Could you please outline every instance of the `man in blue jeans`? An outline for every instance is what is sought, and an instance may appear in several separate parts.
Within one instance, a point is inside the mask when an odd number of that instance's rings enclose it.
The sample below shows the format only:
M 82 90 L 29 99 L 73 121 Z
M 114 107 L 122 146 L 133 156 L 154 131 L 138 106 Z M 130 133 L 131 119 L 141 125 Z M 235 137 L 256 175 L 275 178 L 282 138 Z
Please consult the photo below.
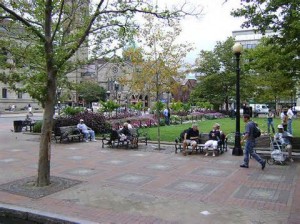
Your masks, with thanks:
M 81 130 L 81 131 L 84 135 L 84 138 L 85 142 L 88 142 L 89 135 L 91 137 L 91 141 L 96 142 L 95 136 L 95 132 L 90 128 L 86 125 L 84 124 L 84 120 L 82 119 L 81 118 L 79 124 L 77 124 L 77 128 Z
M 267 161 L 263 160 L 258 154 L 257 155 L 253 148 L 255 147 L 255 137 L 253 136 L 254 132 L 254 129 L 256 124 L 252 121 L 250 119 L 250 115 L 246 114 L 243 117 L 244 121 L 246 124 L 245 129 L 245 133 L 241 141 L 241 146 L 246 140 L 245 148 L 244 163 L 239 167 L 245 168 L 249 168 L 249 155 L 251 155 L 255 160 L 261 164 L 262 170 L 265 168 L 266 162 Z

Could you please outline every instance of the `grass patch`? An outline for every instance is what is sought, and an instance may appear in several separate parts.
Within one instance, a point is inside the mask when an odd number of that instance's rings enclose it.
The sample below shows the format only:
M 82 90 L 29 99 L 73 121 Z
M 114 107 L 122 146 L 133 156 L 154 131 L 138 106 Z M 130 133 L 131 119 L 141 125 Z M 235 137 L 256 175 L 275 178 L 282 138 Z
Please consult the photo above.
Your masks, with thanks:
M 235 132 L 236 124 L 235 119 L 227 118 L 220 119 L 208 120 L 201 121 L 197 121 L 198 126 L 201 133 L 208 133 L 212 128 L 215 123 L 219 123 L 221 126 L 221 130 L 226 134 L 230 133 Z M 185 123 L 187 124 L 164 126 L 160 127 L 160 141 L 174 142 L 175 138 L 178 137 L 183 130 L 191 127 L 192 123 Z M 267 132 L 267 118 L 253 118 L 252 120 L 258 123 L 259 127 L 262 132 Z M 295 128 L 300 126 L 300 119 L 294 119 L 292 124 L 293 128 L 293 135 L 296 137 L 300 137 L 300 132 L 299 128 Z M 157 132 L 157 127 L 153 127 L 148 129 L 148 133 L 150 138 L 150 140 L 157 141 L 158 137 L 157 136 L 158 130 Z M 240 123 L 240 131 L 243 133 L 245 129 L 245 124 L 241 118 Z M 277 117 L 274 121 L 275 131 L 277 131 L 277 125 L 281 123 L 281 120 Z

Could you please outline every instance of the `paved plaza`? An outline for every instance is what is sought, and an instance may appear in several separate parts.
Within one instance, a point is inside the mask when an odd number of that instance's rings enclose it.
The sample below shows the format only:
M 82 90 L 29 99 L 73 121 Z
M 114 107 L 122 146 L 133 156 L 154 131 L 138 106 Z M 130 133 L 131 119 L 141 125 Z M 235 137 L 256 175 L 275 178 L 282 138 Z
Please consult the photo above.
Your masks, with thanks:
M 244 169 L 239 167 L 243 157 L 231 156 L 231 149 L 226 153 L 216 157 L 205 157 L 201 155 L 190 155 L 185 157 L 174 153 L 174 146 L 161 146 L 166 149 L 160 151 L 154 150 L 158 145 L 143 145 L 136 150 L 102 148 L 100 142 L 58 144 L 54 142 L 52 146 L 51 171 L 52 180 L 59 188 L 46 191 L 24 191 L 14 189 L 19 184 L 25 186 L 24 181 L 28 183 L 33 182 L 37 173 L 37 166 L 39 146 L 39 136 L 12 132 L 12 123 L 3 122 L 5 118 L 1 117 L 0 136 L 1 143 L 0 152 L 0 207 L 19 208 L 55 217 L 63 217 L 67 220 L 72 220 L 76 223 L 112 223 L 116 224 L 155 223 L 161 224 L 176 223 L 216 223 L 261 224 L 300 223 L 300 195 L 299 164 L 297 160 L 293 164 L 285 166 L 275 165 L 271 166 L 267 165 L 263 171 L 258 163 L 251 160 L 249 169 Z M 65 187 L 59 189 L 60 184 Z M 33 186 L 27 186 L 32 190 Z

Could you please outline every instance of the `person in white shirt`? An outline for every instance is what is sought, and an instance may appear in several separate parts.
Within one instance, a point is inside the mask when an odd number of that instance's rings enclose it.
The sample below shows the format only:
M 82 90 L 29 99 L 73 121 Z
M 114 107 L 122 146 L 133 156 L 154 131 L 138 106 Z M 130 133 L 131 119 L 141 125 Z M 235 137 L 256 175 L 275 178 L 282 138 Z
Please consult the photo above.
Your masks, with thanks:
M 289 158 L 291 162 L 293 162 L 292 155 L 292 149 L 291 140 L 293 136 L 293 135 L 286 131 L 285 132 L 282 125 L 278 125 L 278 131 L 274 136 L 274 141 L 278 142 L 281 145 L 287 149 Z
M 166 125 L 170 125 L 170 110 L 168 106 L 163 112 L 165 119 L 165 123 Z
M 131 121 L 129 120 L 127 120 L 127 123 L 128 129 L 132 129 L 133 128 L 131 124 Z
M 287 131 L 291 134 L 293 134 L 292 127 L 292 122 L 294 114 L 292 110 L 292 107 L 290 107 L 287 112 L 288 119 L 287 126 Z
M 95 136 L 95 132 L 90 128 L 84 124 L 84 120 L 82 119 L 80 119 L 80 123 L 78 125 L 77 123 L 77 128 L 81 130 L 81 131 L 84 135 L 84 138 L 85 142 L 88 142 L 89 134 L 91 137 L 91 141 L 96 142 Z

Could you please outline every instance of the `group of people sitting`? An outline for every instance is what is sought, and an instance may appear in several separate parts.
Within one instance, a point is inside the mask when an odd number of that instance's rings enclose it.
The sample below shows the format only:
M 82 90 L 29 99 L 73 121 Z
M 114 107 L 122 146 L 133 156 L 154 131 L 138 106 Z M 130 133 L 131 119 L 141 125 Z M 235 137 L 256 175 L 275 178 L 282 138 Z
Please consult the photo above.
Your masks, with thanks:
M 136 146 L 137 144 L 137 140 L 134 136 L 132 131 L 133 127 L 131 124 L 130 120 L 129 120 L 123 124 L 124 125 L 120 127 L 120 125 L 118 124 L 114 127 L 110 135 L 110 138 L 109 141 L 105 144 L 110 145 L 114 142 L 113 141 L 117 140 L 119 145 L 119 143 L 131 143 L 132 146 Z
M 115 130 L 116 133 L 111 133 L 113 134 L 111 135 L 116 134 L 119 136 L 115 137 L 120 139 L 120 141 L 133 141 L 132 131 L 131 133 L 130 129 L 132 129 L 132 124 L 131 126 L 130 121 L 128 121 L 123 124 L 123 127 L 119 128 L 118 126 L 118 131 Z M 83 140 L 88 143 L 90 138 L 92 142 L 96 142 L 97 141 L 95 138 L 95 131 L 93 130 L 85 124 L 83 119 L 80 119 L 79 124 L 78 122 L 77 127 L 84 135 L 84 139 Z M 111 136 L 111 140 L 107 143 L 110 144 L 113 138 L 113 136 Z M 29 116 L 27 116 L 27 119 L 29 119 Z
M 209 156 L 209 148 L 212 148 L 212 156 L 216 156 L 215 152 L 217 152 L 219 144 L 225 139 L 225 135 L 220 129 L 220 124 L 216 123 L 217 124 L 214 124 L 212 129 L 209 133 L 209 140 L 205 142 L 204 147 L 205 156 Z M 292 147 L 291 140 L 293 136 L 288 132 L 284 130 L 284 129 L 283 125 L 279 124 L 277 128 L 278 128 L 278 132 L 274 134 L 274 142 L 275 142 L 280 145 L 288 151 L 288 156 L 290 161 L 293 162 L 292 155 Z M 192 152 L 195 151 L 200 139 L 199 138 L 200 136 L 198 127 L 195 123 L 191 126 L 193 127 L 188 129 L 184 135 L 183 143 L 183 155 L 186 156 L 187 154 L 187 147 L 190 146 L 192 147 Z
M 221 142 L 221 141 L 225 139 L 225 135 L 223 133 L 220 129 L 220 124 L 217 123 L 213 125 L 213 129 L 209 132 L 209 140 L 205 142 L 204 146 L 205 156 L 209 156 L 209 148 L 212 148 L 212 156 L 214 156 L 218 149 L 218 147 Z M 191 129 L 190 127 L 184 135 L 183 144 L 183 155 L 186 156 L 187 152 L 187 147 L 190 145 L 192 148 L 192 152 L 195 151 L 195 150 L 200 139 L 199 138 L 200 136 L 198 126 L 195 124 L 193 124 Z

